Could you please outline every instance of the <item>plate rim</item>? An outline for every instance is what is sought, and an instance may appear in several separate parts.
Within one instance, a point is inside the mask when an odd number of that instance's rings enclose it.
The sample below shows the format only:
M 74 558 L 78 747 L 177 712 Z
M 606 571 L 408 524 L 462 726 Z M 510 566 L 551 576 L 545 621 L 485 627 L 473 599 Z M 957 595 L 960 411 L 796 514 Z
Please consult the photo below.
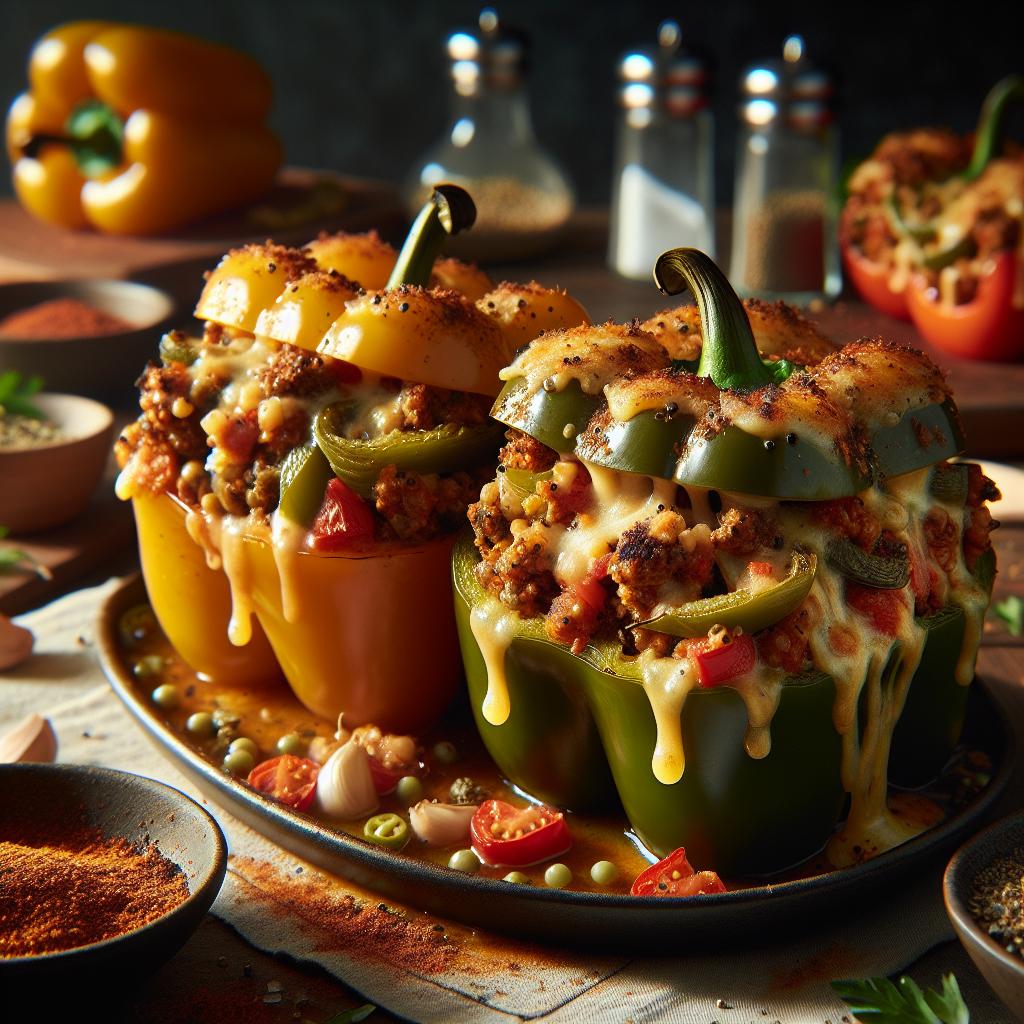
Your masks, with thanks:
M 973 682 L 982 698 L 991 706 L 1001 741 L 1000 759 L 984 792 L 957 814 L 898 847 L 860 864 L 803 878 L 771 882 L 723 893 L 681 897 L 644 897 L 510 885 L 502 880 L 476 876 L 386 851 L 355 836 L 323 826 L 312 819 L 265 796 L 217 768 L 166 727 L 151 708 L 139 699 L 119 662 L 116 621 L 133 597 L 149 601 L 140 572 L 124 578 L 102 601 L 95 624 L 99 661 L 111 688 L 162 755 L 222 807 L 280 847 L 309 860 L 308 852 L 289 845 L 248 821 L 251 816 L 270 822 L 276 833 L 283 829 L 305 843 L 324 844 L 327 852 L 350 863 L 353 867 L 408 883 L 429 883 L 452 895 L 477 895 L 506 902 L 511 895 L 517 904 L 538 905 L 645 917 L 668 915 L 675 924 L 688 925 L 687 916 L 706 910 L 740 910 L 779 901 L 801 901 L 819 895 L 833 901 L 860 887 L 874 885 L 911 864 L 926 861 L 943 849 L 952 850 L 973 824 L 982 824 L 1009 783 L 1013 770 L 1015 739 L 998 696 L 979 675 Z M 502 921 L 463 911 L 464 906 L 446 904 L 443 916 L 502 931 Z M 329 872 L 352 878 L 321 861 L 313 861 Z M 377 891 L 383 890 L 360 877 L 357 882 Z M 413 905 L 423 909 L 428 903 L 412 901 Z

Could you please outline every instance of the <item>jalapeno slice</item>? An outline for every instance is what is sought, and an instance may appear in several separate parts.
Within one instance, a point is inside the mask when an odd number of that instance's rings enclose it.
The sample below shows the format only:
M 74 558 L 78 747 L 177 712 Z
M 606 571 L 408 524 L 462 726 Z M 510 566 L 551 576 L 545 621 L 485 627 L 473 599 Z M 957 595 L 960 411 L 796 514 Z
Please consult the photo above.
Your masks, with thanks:
M 397 851 L 402 849 L 408 843 L 410 836 L 410 828 L 404 819 L 395 813 L 389 812 L 372 816 L 363 826 L 363 837 L 372 843 Z

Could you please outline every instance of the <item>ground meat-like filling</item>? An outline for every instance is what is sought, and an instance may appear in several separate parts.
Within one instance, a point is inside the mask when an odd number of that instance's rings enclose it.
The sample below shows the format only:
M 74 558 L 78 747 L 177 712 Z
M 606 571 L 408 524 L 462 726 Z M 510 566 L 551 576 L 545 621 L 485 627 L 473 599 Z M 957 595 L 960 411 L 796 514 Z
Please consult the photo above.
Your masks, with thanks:
M 483 589 L 525 617 L 543 617 L 547 636 L 579 653 L 591 640 L 617 640 L 628 656 L 650 649 L 658 656 L 687 657 L 687 640 L 657 630 L 657 617 L 688 603 L 743 588 L 772 587 L 790 572 L 799 551 L 816 551 L 818 570 L 833 579 L 833 590 L 811 590 L 799 605 L 753 636 L 760 664 L 794 675 L 812 667 L 811 641 L 820 629 L 837 657 L 850 658 L 867 628 L 895 636 L 904 592 L 863 585 L 831 561 L 831 542 L 846 541 L 858 548 L 867 562 L 909 561 L 915 615 L 926 616 L 944 607 L 961 563 L 972 569 L 990 544 L 991 517 L 985 504 L 999 493 L 977 466 L 968 467 L 968 493 L 961 526 L 955 511 L 921 493 L 926 502 L 917 533 L 896 533 L 883 516 L 892 499 L 869 494 L 816 502 L 779 502 L 747 506 L 727 503 L 712 492 L 692 505 L 685 488 L 659 490 L 657 499 L 639 489 L 634 506 L 608 494 L 606 482 L 599 501 L 588 465 L 560 455 L 519 431 L 511 430 L 500 454 L 497 478 L 486 483 L 468 510 L 478 552 L 477 578 Z M 823 604 L 837 594 L 849 609 L 849 622 L 835 606 L 825 621 Z M 617 481 L 626 489 L 645 479 L 626 474 Z
M 444 424 L 473 427 L 486 423 L 490 400 L 483 396 L 385 378 L 372 381 L 368 390 L 361 372 L 350 364 L 288 344 L 264 341 L 208 323 L 200 340 L 173 331 L 161 342 L 162 363 L 152 362 L 139 380 L 141 416 L 124 430 L 115 447 L 120 466 L 129 468 L 136 490 L 173 494 L 192 507 L 211 513 L 268 518 L 280 501 L 280 468 L 288 454 L 311 439 L 313 421 L 319 410 L 336 401 L 358 410 L 359 424 L 352 436 L 432 430 Z M 392 465 L 382 465 L 370 501 L 377 539 L 418 542 L 455 531 L 462 525 L 466 507 L 478 493 L 491 468 L 435 474 L 400 472 Z

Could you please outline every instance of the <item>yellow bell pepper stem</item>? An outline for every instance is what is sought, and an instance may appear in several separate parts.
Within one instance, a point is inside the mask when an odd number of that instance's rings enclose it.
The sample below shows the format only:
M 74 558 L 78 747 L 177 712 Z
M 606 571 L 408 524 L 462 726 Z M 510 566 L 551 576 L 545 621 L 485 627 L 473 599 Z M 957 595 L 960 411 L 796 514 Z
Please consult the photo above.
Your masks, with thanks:
M 128 166 L 112 177 L 87 181 L 82 190 L 82 203 L 87 219 L 101 230 L 117 234 L 156 234 L 205 217 L 217 211 L 249 201 L 268 189 L 282 160 L 282 148 L 270 130 L 260 125 L 191 123 L 149 110 L 138 110 L 126 121 L 124 132 L 124 154 Z

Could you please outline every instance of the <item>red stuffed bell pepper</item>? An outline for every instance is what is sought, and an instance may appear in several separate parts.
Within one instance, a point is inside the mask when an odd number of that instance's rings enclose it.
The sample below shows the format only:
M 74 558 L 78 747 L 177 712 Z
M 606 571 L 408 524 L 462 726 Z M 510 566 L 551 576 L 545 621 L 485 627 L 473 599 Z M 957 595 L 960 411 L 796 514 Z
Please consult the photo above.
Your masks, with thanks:
M 922 336 L 938 348 L 962 358 L 1009 361 L 1024 355 L 1024 265 L 1020 253 L 1024 215 L 1024 154 L 1010 152 L 1000 155 L 1002 121 L 1007 104 L 1024 96 L 1024 77 L 1014 75 L 999 82 L 986 98 L 973 144 L 946 131 L 920 130 L 887 136 L 870 159 L 854 171 L 840 229 L 844 266 L 857 291 L 875 308 L 891 316 L 910 318 Z

